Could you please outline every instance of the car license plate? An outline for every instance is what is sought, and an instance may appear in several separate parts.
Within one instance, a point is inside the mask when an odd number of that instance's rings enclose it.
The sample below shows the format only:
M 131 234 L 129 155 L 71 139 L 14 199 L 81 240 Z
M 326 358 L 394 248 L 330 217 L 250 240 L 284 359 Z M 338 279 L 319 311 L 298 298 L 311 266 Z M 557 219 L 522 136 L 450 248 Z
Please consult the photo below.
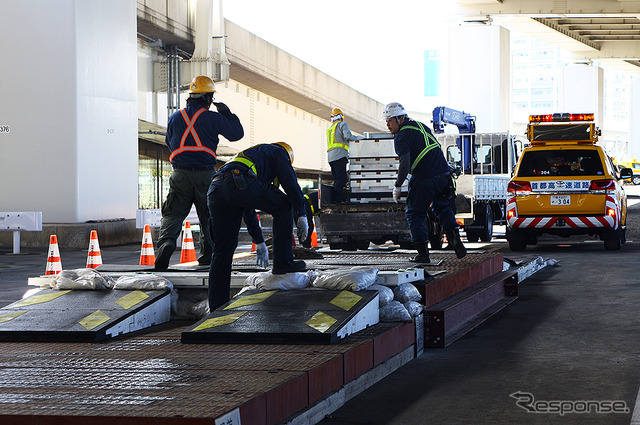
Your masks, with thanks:
M 550 198 L 550 203 L 551 205 L 560 206 L 566 206 L 571 205 L 571 196 L 569 195 L 552 195 Z

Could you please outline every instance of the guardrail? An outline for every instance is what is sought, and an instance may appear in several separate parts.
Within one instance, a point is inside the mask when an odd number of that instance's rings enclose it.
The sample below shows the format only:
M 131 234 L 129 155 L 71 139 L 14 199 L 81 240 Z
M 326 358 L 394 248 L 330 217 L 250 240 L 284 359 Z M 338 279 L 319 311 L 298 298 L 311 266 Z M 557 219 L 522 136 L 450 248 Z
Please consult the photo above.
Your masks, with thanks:
M 0 230 L 8 230 L 13 231 L 13 254 L 20 254 L 20 231 L 42 231 L 42 212 L 0 212 Z

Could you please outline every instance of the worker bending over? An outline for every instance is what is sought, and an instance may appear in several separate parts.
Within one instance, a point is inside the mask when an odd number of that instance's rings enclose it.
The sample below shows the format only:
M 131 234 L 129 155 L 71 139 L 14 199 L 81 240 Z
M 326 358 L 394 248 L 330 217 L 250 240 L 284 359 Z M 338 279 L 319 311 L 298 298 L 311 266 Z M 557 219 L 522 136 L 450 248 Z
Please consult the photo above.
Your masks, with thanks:
M 211 312 L 229 301 L 231 271 L 234 252 L 237 246 L 241 221 L 247 210 L 260 210 L 273 215 L 273 274 L 281 274 L 306 270 L 305 261 L 294 260 L 292 238 L 294 213 L 297 220 L 298 239 L 302 242 L 307 238 L 308 228 L 305 207 L 305 201 L 292 166 L 294 155 L 292 148 L 286 142 L 278 142 L 271 144 L 261 144 L 242 151 L 220 169 L 213 178 L 207 194 L 213 241 L 213 253 L 209 276 L 209 306 Z M 277 188 L 278 184 L 282 186 L 286 194 Z
M 197 212 L 200 228 L 200 255 L 197 259 L 200 265 L 210 265 L 212 250 L 212 242 L 209 230 L 209 212 L 207 206 L 206 194 L 215 171 L 216 151 L 219 140 L 218 135 L 222 135 L 230 141 L 237 141 L 243 137 L 244 131 L 239 119 L 225 104 L 213 102 L 215 92 L 214 83 L 209 77 L 199 76 L 194 78 L 189 87 L 189 97 L 186 102 L 186 107 L 172 114 L 168 121 L 166 137 L 166 143 L 171 152 L 169 159 L 173 168 L 169 183 L 169 192 L 162 206 L 162 219 L 157 243 L 158 253 L 155 264 L 155 269 L 167 269 L 185 220 L 194 204 Z M 216 106 L 218 112 L 208 110 L 212 103 Z
M 401 199 L 401 187 L 408 174 L 412 173 L 409 181 L 405 215 L 410 229 L 413 244 L 419 253 L 411 261 L 421 263 L 429 263 L 428 232 L 425 222 L 429 207 L 433 204 L 433 208 L 448 239 L 459 259 L 466 255 L 466 249 L 461 241 L 456 221 L 449 201 L 451 180 L 449 167 L 439 144 L 429 128 L 423 123 L 410 119 L 402 105 L 394 102 L 386 105 L 383 111 L 383 116 L 389 130 L 394 136 L 394 147 L 400 161 L 398 174 L 393 191 L 393 198 L 396 203 Z
M 328 160 L 333 178 L 334 182 L 334 193 L 333 202 L 338 203 L 343 203 L 343 191 L 348 181 L 347 172 L 349 141 L 361 140 L 363 136 L 356 136 L 352 134 L 348 125 L 344 120 L 344 115 L 340 109 L 334 108 L 331 113 L 331 120 L 332 124 L 327 130 L 327 140 Z

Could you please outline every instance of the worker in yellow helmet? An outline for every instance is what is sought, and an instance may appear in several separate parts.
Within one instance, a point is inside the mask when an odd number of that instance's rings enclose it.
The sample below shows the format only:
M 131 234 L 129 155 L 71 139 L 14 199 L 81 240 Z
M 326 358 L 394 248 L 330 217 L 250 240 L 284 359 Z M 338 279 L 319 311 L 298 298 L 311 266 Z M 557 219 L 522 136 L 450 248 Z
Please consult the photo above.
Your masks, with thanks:
M 248 224 L 255 221 L 256 209 L 271 214 L 273 218 L 273 274 L 282 274 L 303 271 L 307 267 L 304 261 L 294 259 L 292 242 L 293 222 L 296 217 L 297 236 L 301 243 L 307 238 L 308 228 L 305 206 L 306 201 L 299 186 L 295 172 L 292 166 L 294 154 L 290 145 L 285 142 L 278 142 L 270 144 L 260 144 L 242 151 L 220 169 L 213 178 L 207 196 L 211 219 L 211 229 L 213 237 L 213 254 L 209 274 L 209 307 L 211 312 L 229 301 L 232 263 L 242 219 Z M 268 255 L 266 245 L 252 235 L 257 251 L 257 263 L 264 267 L 268 266 Z M 279 185 L 283 188 L 284 192 L 277 187 Z
M 169 183 L 169 191 L 162 207 L 162 222 L 157 243 L 158 249 L 155 265 L 155 269 L 166 269 L 173 253 L 185 219 L 194 204 L 197 212 L 201 231 L 199 264 L 204 265 L 210 264 L 213 244 L 209 232 L 209 214 L 206 202 L 206 193 L 215 171 L 216 151 L 220 134 L 230 141 L 237 141 L 243 137 L 244 131 L 239 119 L 224 103 L 214 102 L 215 87 L 213 81 L 208 76 L 196 76 L 189 86 L 189 97 L 186 102 L 186 107 L 172 114 L 167 123 L 166 144 L 171 152 L 169 159 L 173 168 Z M 208 110 L 213 103 L 219 112 Z
M 340 109 L 334 108 L 331 112 L 331 125 L 327 130 L 327 140 L 328 160 L 331 170 L 334 182 L 334 191 L 333 202 L 338 203 L 343 203 L 343 191 L 348 181 L 347 172 L 349 142 L 362 139 L 362 136 L 353 135 L 348 125 L 344 120 L 344 115 Z

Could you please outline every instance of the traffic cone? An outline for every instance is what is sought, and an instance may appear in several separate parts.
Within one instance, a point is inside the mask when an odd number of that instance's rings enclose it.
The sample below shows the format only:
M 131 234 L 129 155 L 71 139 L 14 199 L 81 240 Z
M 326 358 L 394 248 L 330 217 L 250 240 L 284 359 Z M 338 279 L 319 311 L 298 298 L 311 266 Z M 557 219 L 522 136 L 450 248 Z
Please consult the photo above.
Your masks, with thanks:
M 48 255 L 46 267 L 45 275 L 55 275 L 59 274 L 62 270 L 62 265 L 59 250 L 57 239 L 57 235 L 50 235 L 50 242 L 48 251 Z
M 311 246 L 314 247 L 318 247 L 318 237 L 315 228 L 311 235 Z
M 90 239 L 87 260 L 86 268 L 90 268 L 94 269 L 101 265 L 102 265 L 102 261 L 97 232 L 96 230 L 92 230 L 90 235 Z
M 154 249 L 151 232 L 150 225 L 146 224 L 144 228 L 141 250 L 140 260 L 139 265 L 155 265 L 155 256 Z
M 184 227 L 184 234 L 182 242 L 182 247 L 180 264 L 193 262 L 197 261 L 194 243 L 190 225 L 190 221 L 186 221 Z

